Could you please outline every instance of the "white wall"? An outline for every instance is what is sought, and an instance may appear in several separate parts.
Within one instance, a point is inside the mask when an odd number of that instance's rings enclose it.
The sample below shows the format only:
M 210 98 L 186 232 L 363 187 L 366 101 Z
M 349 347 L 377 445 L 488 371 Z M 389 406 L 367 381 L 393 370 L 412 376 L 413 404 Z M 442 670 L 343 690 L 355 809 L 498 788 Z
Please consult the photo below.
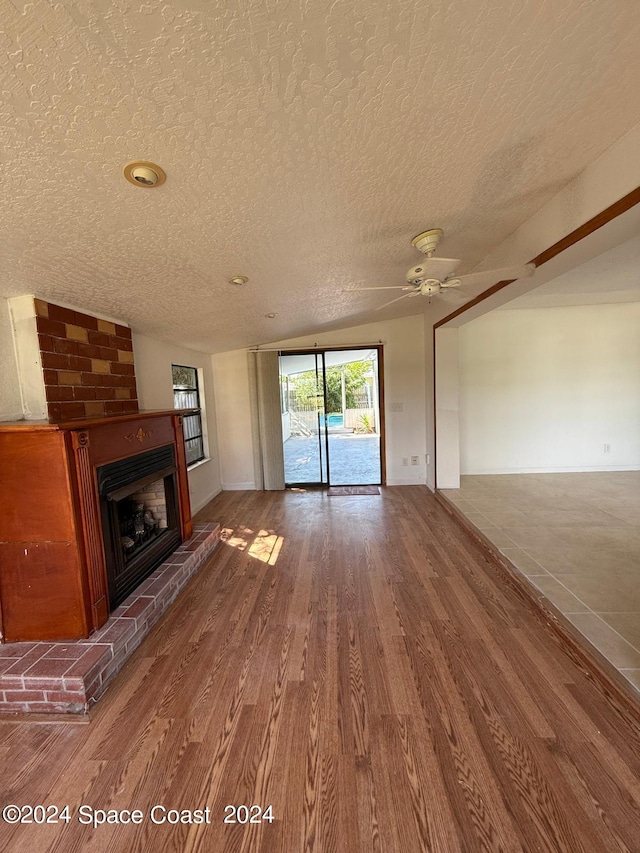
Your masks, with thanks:
M 254 456 L 251 425 L 251 401 L 249 383 L 248 359 L 246 350 L 237 350 L 212 355 L 216 400 L 218 442 L 220 451 L 220 463 L 222 486 L 223 490 L 250 490 L 255 488 Z
M 640 302 L 557 308 L 495 311 L 469 323 L 459 329 L 461 468 L 463 474 L 555 471 L 627 470 L 640 468 Z M 604 444 L 610 444 L 611 453 L 604 453 Z
M 506 240 L 487 255 L 477 269 L 492 269 L 507 265 L 527 262 L 634 189 L 640 185 L 640 159 L 637 155 L 640 144 L 640 124 L 638 124 L 566 186 Z M 428 339 L 432 334 L 432 324 L 450 313 L 451 308 L 435 301 L 425 320 Z M 433 418 L 429 417 L 427 421 L 427 452 L 433 456 L 435 448 Z M 427 400 L 433 392 L 433 382 L 430 369 L 427 378 Z M 428 367 L 433 362 L 428 340 L 425 357 Z M 433 484 L 433 472 L 429 470 L 429 483 Z
M 396 320 L 364 325 L 348 329 L 278 342 L 270 346 L 326 347 L 370 344 L 382 341 L 384 345 L 384 375 L 385 391 L 387 484 L 392 485 L 426 483 L 426 411 L 425 390 L 427 386 L 424 355 L 425 328 L 423 315 Z M 251 431 L 251 412 L 246 350 L 213 355 L 214 374 L 223 489 L 254 488 L 253 450 Z M 417 455 L 420 461 L 418 466 L 403 466 L 402 459 Z
M 456 489 L 460 487 L 460 455 L 458 451 L 460 439 L 459 414 L 459 328 L 439 328 L 436 333 L 437 354 L 435 379 L 437 388 L 436 431 L 437 485 L 439 489 Z
M 436 475 L 436 463 L 434 427 L 435 417 L 434 366 L 433 319 L 428 313 L 424 318 L 424 343 L 425 383 L 426 425 L 426 451 L 427 455 L 426 482 L 430 489 L 435 489 Z
M 204 408 L 203 426 L 208 447 L 208 458 L 188 471 L 192 512 L 196 512 L 221 491 L 213 379 L 210 356 L 206 354 L 133 333 L 133 345 L 138 396 L 141 409 L 174 409 L 171 364 L 182 364 L 198 368 L 201 372 Z
M 23 419 L 23 412 L 19 381 L 8 300 L 0 298 L 0 421 Z

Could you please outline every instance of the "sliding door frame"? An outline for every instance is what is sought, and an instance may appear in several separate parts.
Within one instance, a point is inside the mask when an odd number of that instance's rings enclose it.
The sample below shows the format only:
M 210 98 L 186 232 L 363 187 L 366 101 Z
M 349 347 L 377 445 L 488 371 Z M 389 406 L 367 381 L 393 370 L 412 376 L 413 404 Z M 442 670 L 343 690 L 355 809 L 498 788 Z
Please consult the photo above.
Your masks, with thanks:
M 384 381 L 384 367 L 383 344 L 367 345 L 349 345 L 288 349 L 279 351 L 279 356 L 300 355 L 321 355 L 323 368 L 323 407 L 326 415 L 326 369 L 325 354 L 329 352 L 336 352 L 360 350 L 365 351 L 376 350 L 377 355 L 378 409 L 380 442 L 379 446 L 380 466 L 380 485 L 386 485 L 386 441 Z M 330 472 L 329 441 L 328 430 L 325 425 L 324 436 L 328 483 L 298 483 L 286 484 L 295 487 L 301 486 L 320 487 L 330 486 Z M 320 473 L 322 477 L 322 457 L 320 463 Z M 318 440 L 322 437 L 319 433 Z

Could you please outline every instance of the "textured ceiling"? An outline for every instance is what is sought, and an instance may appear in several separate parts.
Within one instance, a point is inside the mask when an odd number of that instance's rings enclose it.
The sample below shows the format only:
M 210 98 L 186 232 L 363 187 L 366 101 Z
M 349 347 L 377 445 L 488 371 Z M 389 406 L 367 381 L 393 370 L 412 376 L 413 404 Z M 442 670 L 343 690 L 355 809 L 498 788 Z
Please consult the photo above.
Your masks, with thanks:
M 213 352 L 372 320 L 371 312 L 389 293 L 343 293 L 344 286 L 402 284 L 406 268 L 420 260 L 409 239 L 425 227 L 445 228 L 440 254 L 465 259 L 460 273 L 469 271 L 548 199 L 640 119 L 640 16 L 632 0 L 530 0 L 452 0 L 446 3 L 406 0 L 159 2 L 0 0 L 0 149 L 2 153 L 0 295 L 33 294 L 127 321 L 135 331 Z M 134 187 L 122 178 L 122 166 L 134 159 L 153 159 L 167 171 L 167 183 L 153 191 Z M 373 315 L 376 320 L 425 309 L 423 299 L 409 299 Z M 250 277 L 247 286 L 237 289 L 226 281 L 238 272 Z

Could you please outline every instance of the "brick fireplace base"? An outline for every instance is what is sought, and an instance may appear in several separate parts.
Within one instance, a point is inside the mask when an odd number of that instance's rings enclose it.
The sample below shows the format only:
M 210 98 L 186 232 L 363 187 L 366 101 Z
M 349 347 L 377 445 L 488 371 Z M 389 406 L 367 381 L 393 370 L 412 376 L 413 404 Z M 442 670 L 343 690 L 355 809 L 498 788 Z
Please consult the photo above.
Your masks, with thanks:
M 175 599 L 184 586 L 199 569 L 219 543 L 219 524 L 206 523 L 194 526 L 194 534 L 173 553 L 113 612 L 104 626 L 87 639 L 67 642 L 15 643 L 0 645 L 0 713 L 86 715 L 91 706 L 97 702 L 126 661 Z

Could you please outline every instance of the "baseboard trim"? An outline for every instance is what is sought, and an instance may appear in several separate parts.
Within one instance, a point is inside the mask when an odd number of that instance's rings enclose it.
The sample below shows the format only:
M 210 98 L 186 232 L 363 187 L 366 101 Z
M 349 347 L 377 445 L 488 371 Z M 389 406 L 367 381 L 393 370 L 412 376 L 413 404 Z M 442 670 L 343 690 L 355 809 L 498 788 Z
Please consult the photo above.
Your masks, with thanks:
M 461 476 L 504 475 L 512 474 L 579 473 L 600 473 L 624 471 L 636 471 L 640 470 L 640 465 L 621 465 L 617 466 L 553 467 L 543 467 L 537 468 L 533 467 L 529 467 L 502 469 L 478 469 L 471 471 L 461 471 Z
M 222 483 L 222 491 L 239 491 L 256 490 L 255 482 L 251 481 L 250 482 L 228 483 Z

